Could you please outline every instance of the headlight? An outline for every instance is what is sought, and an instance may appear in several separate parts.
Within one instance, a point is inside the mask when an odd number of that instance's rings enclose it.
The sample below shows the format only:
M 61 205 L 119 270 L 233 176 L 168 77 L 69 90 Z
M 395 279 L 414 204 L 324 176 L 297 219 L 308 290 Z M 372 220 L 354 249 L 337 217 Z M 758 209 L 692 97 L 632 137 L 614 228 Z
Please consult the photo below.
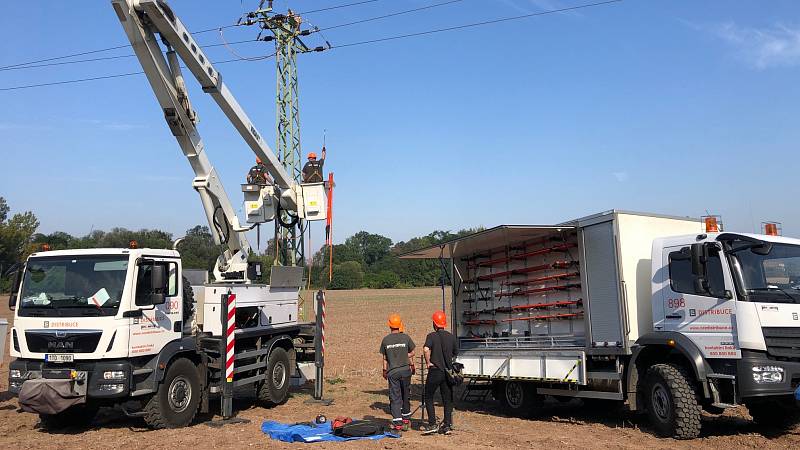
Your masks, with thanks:
M 784 370 L 782 367 L 774 366 L 754 366 L 752 369 L 754 381 L 759 384 L 768 383 L 778 383 L 783 382 L 784 376 Z
M 10 378 L 22 378 L 22 371 L 17 369 L 11 369 L 9 373 Z
M 105 371 L 103 374 L 103 378 L 106 380 L 117 380 L 124 379 L 125 377 L 125 372 L 123 371 Z

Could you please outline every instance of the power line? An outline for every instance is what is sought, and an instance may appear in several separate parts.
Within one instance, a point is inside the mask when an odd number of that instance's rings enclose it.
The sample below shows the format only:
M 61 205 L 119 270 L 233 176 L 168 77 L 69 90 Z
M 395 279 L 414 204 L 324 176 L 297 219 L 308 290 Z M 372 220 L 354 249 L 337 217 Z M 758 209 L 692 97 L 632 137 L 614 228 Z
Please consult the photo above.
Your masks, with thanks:
M 322 8 L 319 9 L 306 11 L 298 13 L 300 15 L 332 10 L 337 9 L 365 4 L 372 3 L 376 2 L 381 0 L 364 0 L 362 1 L 334 6 Z
M 32 64 L 21 66 L 0 68 L 0 72 L 15 70 L 22 70 L 32 68 L 36 68 L 83 63 L 127 58 L 134 57 L 136 54 L 126 54 L 126 55 L 81 59 L 69 61 L 44 63 L 40 64 Z M 257 42 L 259 41 L 255 39 L 244 40 L 228 42 L 227 45 L 235 45 L 244 43 Z M 204 49 L 223 46 L 227 44 L 223 43 L 218 43 L 216 44 L 211 44 L 200 47 Z
M 130 48 L 130 43 L 121 45 L 105 48 L 81 52 L 65 55 L 41 59 L 8 65 L 0 66 L 0 70 L 2 70 L 35 64 L 81 56 L 105 52 L 125 48 Z M 221 28 L 229 28 L 239 26 L 236 24 L 231 25 L 224 25 L 226 26 L 212 28 L 199 31 L 192 33 L 195 35 L 215 31 Z
M 331 46 L 331 48 L 343 48 L 382 42 L 426 35 L 475 27 L 539 16 L 605 5 L 622 2 L 624 0 L 609 0 L 598 2 L 544 11 L 522 15 L 490 20 L 455 26 L 419 32 L 386 37 L 368 40 L 354 42 Z M 129 73 L 98 77 L 59 81 L 56 82 L 0 88 L 0 91 L 8 91 L 40 87 L 75 83 L 121 77 L 129 76 L 144 73 L 142 72 L 133 72 Z M 241 61 L 241 59 L 234 59 L 220 62 L 215 64 Z M 225 44 L 213 44 L 217 46 Z
M 421 7 L 405 10 L 379 16 L 358 20 L 341 24 L 321 28 L 315 31 L 325 31 L 334 29 L 368 22 L 401 15 L 451 4 L 461 2 L 465 0 L 451 0 L 442 2 Z
M 132 72 L 93 77 L 58 81 L 45 83 L 33 84 L 0 88 L 0 91 L 10 91 L 58 85 L 71 84 L 94 81 L 109 79 L 126 77 L 136 75 L 144 74 L 144 71 L 138 71 L 136 72 Z M 236 62 L 247 61 L 249 60 L 235 59 L 229 59 L 211 64 L 218 65 Z M 275 54 L 268 54 L 258 58 L 260 60 L 267 59 L 275 56 Z
M 420 36 L 474 27 L 533 17 L 599 6 L 622 2 L 624 0 L 608 0 L 605 1 L 568 7 L 522 15 L 484 21 L 461 25 L 425 31 L 386 37 L 331 46 L 331 48 L 342 48 L 368 44 L 377 43 L 393 40 Z

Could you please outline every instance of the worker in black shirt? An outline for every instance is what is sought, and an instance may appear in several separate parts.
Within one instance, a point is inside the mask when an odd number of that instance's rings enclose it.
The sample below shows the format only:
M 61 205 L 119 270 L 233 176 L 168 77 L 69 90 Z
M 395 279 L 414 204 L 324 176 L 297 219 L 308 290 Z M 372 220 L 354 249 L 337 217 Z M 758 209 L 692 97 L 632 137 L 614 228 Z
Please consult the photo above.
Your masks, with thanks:
M 312 152 L 308 154 L 308 161 L 304 166 L 302 171 L 303 175 L 303 183 L 315 183 L 324 181 L 323 174 L 323 167 L 326 156 L 326 149 L 324 145 L 321 152 L 321 159 L 317 161 L 317 157 L 316 153 Z
M 398 314 L 390 314 L 388 324 L 391 332 L 382 340 L 379 351 L 383 356 L 383 377 L 388 381 L 390 406 L 392 417 L 392 430 L 397 431 L 407 431 L 410 427 L 410 393 L 411 377 L 415 372 L 414 361 L 413 363 L 415 345 L 412 339 L 403 332 L 403 326 L 401 318 Z
M 432 316 L 434 332 L 427 335 L 424 347 L 424 353 L 426 365 L 429 370 L 425 386 L 425 402 L 428 418 L 428 424 L 422 427 L 422 431 L 426 434 L 438 433 L 443 434 L 450 434 L 452 425 L 453 393 L 453 388 L 448 381 L 446 369 L 452 369 L 452 361 L 458 353 L 458 343 L 454 336 L 445 329 L 447 323 L 444 311 L 436 311 Z M 437 425 L 434 404 L 434 395 L 437 389 L 440 393 L 444 409 L 444 419 L 441 425 Z
M 267 168 L 258 156 L 256 159 L 256 165 L 251 168 L 248 174 L 246 179 L 248 184 L 265 185 L 272 185 L 273 181 L 267 169 Z

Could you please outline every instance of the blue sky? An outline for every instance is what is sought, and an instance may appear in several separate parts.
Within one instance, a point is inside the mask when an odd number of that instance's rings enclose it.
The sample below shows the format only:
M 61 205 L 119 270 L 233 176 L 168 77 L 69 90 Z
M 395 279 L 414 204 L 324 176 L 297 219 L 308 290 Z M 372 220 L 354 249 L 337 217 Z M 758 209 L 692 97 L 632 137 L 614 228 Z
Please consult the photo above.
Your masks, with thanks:
M 622 3 L 456 31 L 300 56 L 302 142 L 306 151 L 318 150 L 327 129 L 328 169 L 336 172 L 335 241 L 363 229 L 402 240 L 431 231 L 508 223 L 553 223 L 613 208 L 693 216 L 721 214 L 728 230 L 754 231 L 764 219 L 782 221 L 785 235 L 800 236 L 798 201 L 800 78 L 800 5 L 795 1 L 665 1 L 627 0 Z M 75 234 L 118 226 L 163 228 L 176 234 L 205 221 L 197 194 L 191 189 L 192 172 L 167 128 L 145 78 L 141 75 L 95 82 L 0 92 L 0 191 L 15 211 L 31 209 L 40 217 L 42 231 L 62 230 Z M 126 43 L 125 36 L 108 2 L 9 2 L 0 18 L 0 66 Z M 412 14 L 324 32 L 326 38 L 335 45 L 581 4 L 578 0 L 468 0 Z M 252 162 L 252 154 L 209 97 L 191 83 L 192 99 L 201 118 L 200 133 L 234 203 L 241 202 L 238 186 Z M 219 65 L 225 80 L 269 142 L 274 142 L 274 60 Z M 134 58 L 0 72 L 0 88 L 141 70 Z M 230 24 L 258 3 L 252 0 L 222 2 L 174 0 L 169 3 L 191 30 Z M 438 0 L 386 1 L 306 15 L 311 24 L 324 27 L 433 3 Z M 291 1 L 287 4 L 300 11 L 345 3 L 341 0 Z M 240 55 L 261 55 L 273 50 L 271 42 L 235 46 Z M 224 32 L 230 41 L 255 37 L 255 29 L 237 28 Z M 234 58 L 223 46 L 206 50 L 215 61 Z M 197 36 L 202 45 L 221 42 L 218 33 Z M 124 49 L 97 56 L 126 54 Z

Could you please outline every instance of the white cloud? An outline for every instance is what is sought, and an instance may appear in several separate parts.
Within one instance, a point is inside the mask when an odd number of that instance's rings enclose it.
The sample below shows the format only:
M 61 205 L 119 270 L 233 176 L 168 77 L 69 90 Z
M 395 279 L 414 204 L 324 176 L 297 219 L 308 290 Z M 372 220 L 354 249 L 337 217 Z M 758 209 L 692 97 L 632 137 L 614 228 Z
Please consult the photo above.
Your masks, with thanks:
M 612 174 L 617 181 L 622 183 L 628 181 L 629 177 L 628 173 L 624 171 L 620 171 L 622 172 L 613 172 Z
M 744 27 L 731 22 L 706 28 L 733 47 L 738 57 L 748 64 L 758 69 L 764 69 L 775 67 L 800 65 L 800 27 L 791 27 L 779 24 L 769 28 L 754 28 Z

